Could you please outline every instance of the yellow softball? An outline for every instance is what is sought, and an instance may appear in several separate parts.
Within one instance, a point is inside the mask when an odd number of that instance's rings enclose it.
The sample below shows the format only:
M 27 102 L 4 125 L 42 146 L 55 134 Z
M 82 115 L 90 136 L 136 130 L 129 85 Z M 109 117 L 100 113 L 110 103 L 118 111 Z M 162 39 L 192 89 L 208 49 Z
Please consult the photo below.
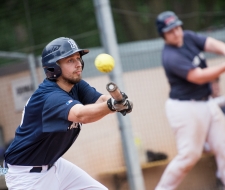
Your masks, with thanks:
M 108 54 L 102 53 L 103 54 L 99 54 L 95 59 L 95 65 L 97 69 L 101 72 L 106 73 L 111 72 L 113 69 L 115 64 L 114 62 L 114 58 L 112 56 Z

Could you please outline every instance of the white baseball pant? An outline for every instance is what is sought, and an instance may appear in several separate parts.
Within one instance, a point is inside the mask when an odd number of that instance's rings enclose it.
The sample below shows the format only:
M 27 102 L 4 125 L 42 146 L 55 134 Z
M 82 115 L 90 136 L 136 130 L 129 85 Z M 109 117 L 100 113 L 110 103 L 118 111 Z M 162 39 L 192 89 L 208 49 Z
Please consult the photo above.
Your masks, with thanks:
M 46 166 L 42 166 L 42 170 L 41 173 L 29 173 L 32 167 L 33 166 L 22 166 L 8 165 L 8 172 L 5 177 L 7 186 L 9 190 L 48 190 L 106 190 L 108 189 L 90 176 L 84 171 L 75 165 L 68 161 L 60 157 L 55 163 L 48 171 Z
M 168 99 L 166 103 L 166 112 L 168 120 L 171 126 L 175 136 L 178 154 L 175 157 L 170 163 L 165 170 L 155 190 L 175 190 L 181 182 L 186 175 L 188 173 L 201 157 L 205 141 L 208 143 L 215 156 L 219 172 L 221 176 L 221 179 L 225 185 L 225 120 L 225 116 L 221 110 L 215 102 L 210 99 L 209 101 L 183 101 Z

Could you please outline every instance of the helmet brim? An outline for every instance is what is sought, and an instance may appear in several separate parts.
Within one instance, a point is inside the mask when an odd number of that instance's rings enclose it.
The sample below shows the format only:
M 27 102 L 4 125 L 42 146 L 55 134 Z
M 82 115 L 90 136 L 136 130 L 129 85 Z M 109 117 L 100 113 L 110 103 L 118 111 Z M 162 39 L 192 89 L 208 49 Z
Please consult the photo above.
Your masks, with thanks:
M 89 51 L 88 49 L 79 49 L 80 51 L 78 52 L 80 52 L 82 56 L 90 52 Z
M 177 21 L 170 25 L 164 28 L 163 28 L 162 32 L 164 33 L 169 31 L 178 26 L 180 26 L 184 23 L 182 21 L 178 20 Z
M 75 53 L 79 52 L 82 57 L 84 55 L 90 52 L 89 51 L 88 49 L 75 49 L 73 50 L 72 48 L 72 50 L 64 54 L 63 55 L 63 56 L 58 57 L 57 60 L 54 61 L 57 61 L 61 59 L 65 58 Z

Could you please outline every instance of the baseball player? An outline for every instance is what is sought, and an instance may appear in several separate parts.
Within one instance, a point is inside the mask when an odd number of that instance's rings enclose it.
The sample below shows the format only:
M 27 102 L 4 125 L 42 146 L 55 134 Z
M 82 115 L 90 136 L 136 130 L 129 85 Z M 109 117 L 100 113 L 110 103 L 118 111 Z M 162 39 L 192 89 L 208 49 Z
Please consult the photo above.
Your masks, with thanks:
M 80 133 L 82 124 L 94 122 L 111 113 L 126 111 L 128 114 L 132 109 L 126 95 L 122 92 L 125 103 L 116 102 L 111 96 L 102 94 L 97 91 L 81 78 L 84 63 L 82 59 L 83 55 L 87 54 L 89 50 L 79 48 L 75 41 L 69 38 L 61 37 L 50 42 L 44 49 L 42 53 L 42 63 L 47 78 L 42 83 L 26 103 L 22 116 L 21 122 L 15 133 L 15 138 L 5 153 L 5 167 L 9 169 L 5 177 L 7 186 L 11 190 L 24 189 L 41 190 L 45 189 L 52 190 L 79 190 L 83 189 L 92 190 L 104 190 L 108 189 L 95 180 L 80 168 L 61 157 L 72 145 Z
M 182 29 L 182 21 L 176 16 L 174 12 L 166 11 L 158 15 L 156 21 L 156 25 L 159 35 L 164 38 L 165 44 L 162 53 L 162 62 L 170 87 L 169 97 L 165 104 L 167 117 L 175 136 L 178 153 L 165 170 L 155 190 L 175 190 L 179 185 L 187 174 L 200 158 L 202 153 L 205 141 L 207 142 L 215 155 L 216 160 L 221 179 L 225 185 L 225 118 L 220 108 L 210 97 L 211 91 L 210 82 L 220 76 L 225 70 L 225 63 L 208 68 L 206 62 L 203 52 L 205 51 L 217 54 L 225 55 L 225 43 L 212 38 L 197 34 L 195 32 Z

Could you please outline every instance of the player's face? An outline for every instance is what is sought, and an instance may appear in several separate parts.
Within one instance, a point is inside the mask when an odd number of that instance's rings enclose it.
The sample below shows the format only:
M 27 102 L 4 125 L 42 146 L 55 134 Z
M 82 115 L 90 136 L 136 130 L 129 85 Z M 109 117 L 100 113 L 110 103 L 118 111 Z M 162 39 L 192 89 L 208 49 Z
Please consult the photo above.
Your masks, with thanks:
M 73 54 L 70 56 L 62 59 L 58 61 L 59 66 L 60 65 L 62 72 L 61 76 L 60 77 L 66 82 L 70 84 L 75 84 L 79 82 L 81 80 L 82 76 L 81 77 L 82 69 L 82 65 L 81 61 L 80 54 L 78 51 L 77 53 Z
M 182 30 L 181 26 L 178 26 L 174 28 L 169 31 L 164 33 L 164 37 L 167 44 L 177 46 L 179 47 L 183 45 L 183 28 Z

